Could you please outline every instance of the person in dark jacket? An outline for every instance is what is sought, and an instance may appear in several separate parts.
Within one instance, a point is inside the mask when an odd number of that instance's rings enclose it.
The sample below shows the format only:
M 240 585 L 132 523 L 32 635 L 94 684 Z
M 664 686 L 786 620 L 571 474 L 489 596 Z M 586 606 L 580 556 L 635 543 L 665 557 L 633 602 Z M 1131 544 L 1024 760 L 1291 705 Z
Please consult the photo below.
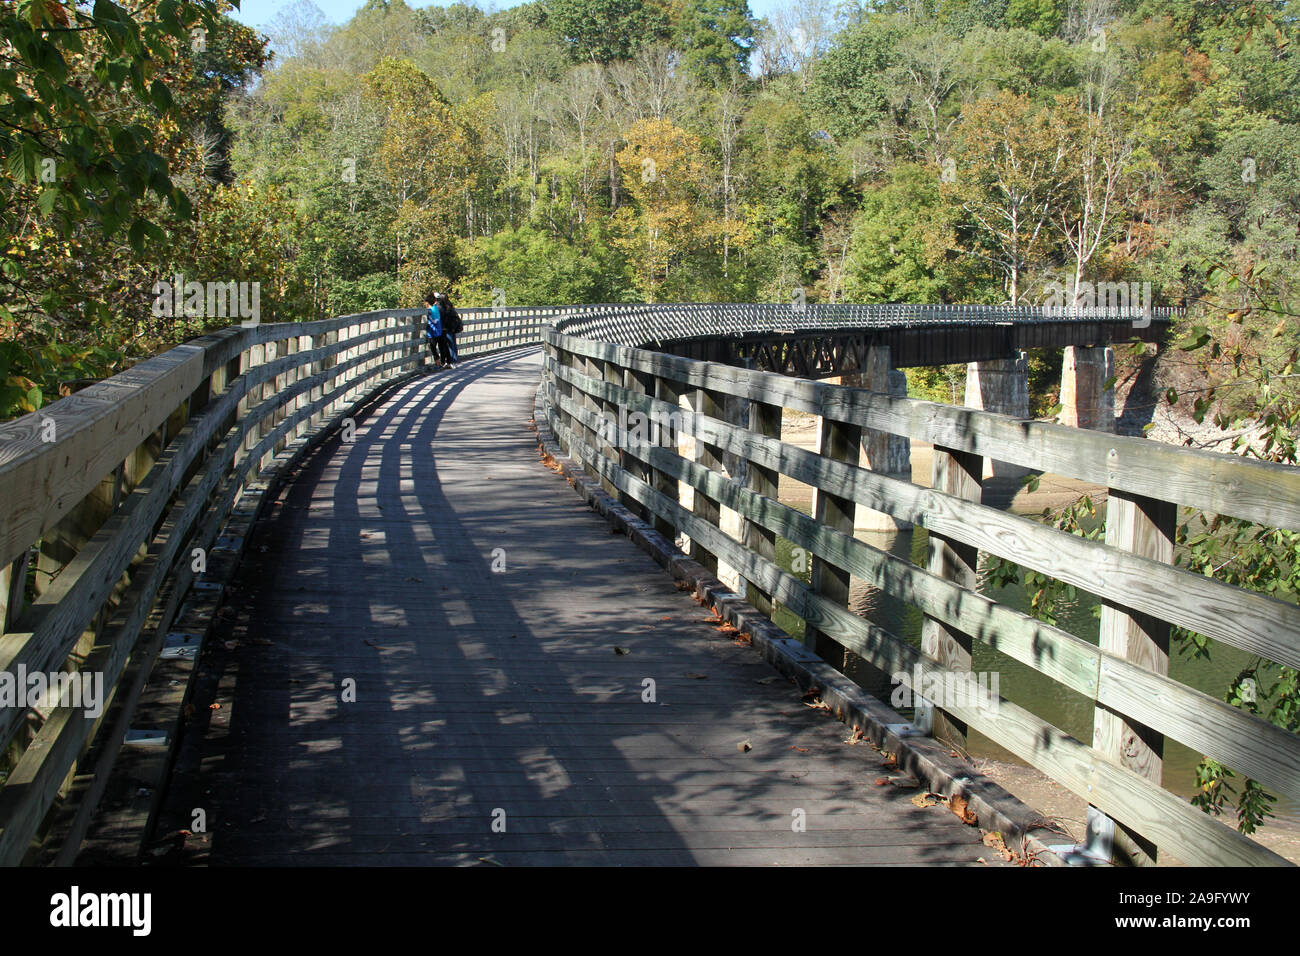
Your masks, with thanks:
M 438 306 L 436 294 L 430 293 L 424 300 L 429 309 L 426 315 L 425 332 L 427 346 L 435 364 L 441 367 L 444 363 L 442 358 L 440 344 L 444 335 L 442 320 L 442 314 Z
M 454 366 L 458 361 L 458 356 L 454 339 L 454 335 L 460 332 L 463 326 L 461 319 L 446 293 L 438 293 L 436 297 L 437 309 L 440 313 L 441 323 L 441 336 L 439 340 L 439 348 L 446 366 Z

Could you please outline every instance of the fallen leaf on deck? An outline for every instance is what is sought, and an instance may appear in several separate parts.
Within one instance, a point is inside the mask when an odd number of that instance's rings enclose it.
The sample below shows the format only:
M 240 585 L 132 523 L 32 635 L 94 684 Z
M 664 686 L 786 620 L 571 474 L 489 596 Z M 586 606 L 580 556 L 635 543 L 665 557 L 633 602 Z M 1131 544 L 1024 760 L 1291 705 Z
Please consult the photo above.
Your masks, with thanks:
M 616 646 L 614 648 L 614 653 L 617 655 L 626 655 L 630 653 L 628 649 Z
M 884 786 L 888 784 L 888 778 L 882 777 L 875 779 L 874 786 Z
M 911 799 L 911 803 L 918 808 L 927 808 L 935 806 L 942 802 L 942 798 L 935 794 L 929 792 L 925 792 L 916 795 Z
M 752 746 L 749 740 L 745 740 L 737 744 L 738 751 L 743 752 L 747 752 L 752 750 Z
M 790 749 L 801 753 L 805 753 L 809 752 L 809 748 L 805 748 L 792 745 Z
M 209 705 L 209 710 L 217 710 L 221 709 L 222 705 L 218 702 L 213 703 Z
M 975 813 L 968 808 L 968 801 L 964 798 L 954 793 L 949 800 L 949 807 L 955 815 L 965 823 L 969 825 L 974 825 L 977 821 L 977 817 Z

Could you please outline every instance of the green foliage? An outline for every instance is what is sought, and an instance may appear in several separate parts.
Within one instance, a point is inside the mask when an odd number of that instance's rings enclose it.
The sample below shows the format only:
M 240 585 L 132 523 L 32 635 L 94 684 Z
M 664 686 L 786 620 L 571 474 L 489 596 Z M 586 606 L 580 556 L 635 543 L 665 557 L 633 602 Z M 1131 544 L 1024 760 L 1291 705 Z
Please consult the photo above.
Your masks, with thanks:
M 458 300 L 465 304 L 487 306 L 498 300 L 507 306 L 550 305 L 583 302 L 615 302 L 635 299 L 620 256 L 601 235 L 592 235 L 582 249 L 565 242 L 544 230 L 533 226 L 521 226 L 473 241 L 465 253 L 466 275 L 457 288 Z
M 750 47 L 754 41 L 756 23 L 745 0 L 684 0 L 676 27 L 676 41 L 683 54 L 683 64 L 698 80 L 705 84 L 722 85 L 742 79 L 748 72 Z
M 604 63 L 627 58 L 643 46 L 666 37 L 669 31 L 669 19 L 665 9 L 657 3 L 644 0 L 547 0 L 548 24 L 565 40 L 575 60 Z
M 1007 26 L 1027 29 L 1045 37 L 1054 36 L 1061 28 L 1065 14 L 1065 4 L 1059 0 L 1009 0 L 1004 17 L 1004 22 Z
M 898 46 L 905 31 L 896 20 L 874 17 L 849 29 L 837 38 L 837 44 L 819 60 L 808 98 L 815 114 L 827 130 L 837 137 L 853 138 L 883 123 L 889 117 L 891 90 L 891 68 L 898 58 Z
M 913 164 L 900 164 L 892 169 L 889 181 L 878 188 L 867 189 L 855 219 L 845 269 L 845 295 L 850 302 L 929 303 L 944 301 L 946 297 L 942 223 L 939 206 L 939 183 L 932 170 Z

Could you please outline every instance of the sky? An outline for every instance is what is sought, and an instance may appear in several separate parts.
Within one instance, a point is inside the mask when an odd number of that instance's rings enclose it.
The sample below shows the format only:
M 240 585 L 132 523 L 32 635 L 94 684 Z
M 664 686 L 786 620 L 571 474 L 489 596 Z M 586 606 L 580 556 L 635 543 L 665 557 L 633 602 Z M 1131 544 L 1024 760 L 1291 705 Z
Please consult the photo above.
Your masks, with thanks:
M 293 4 L 295 0 L 242 0 L 239 11 L 233 15 L 234 19 L 253 27 L 263 26 L 272 20 L 280 9 Z M 358 8 L 364 5 L 365 0 L 312 0 L 329 21 L 338 24 L 346 22 Z M 777 8 L 786 4 L 787 0 L 749 0 L 750 10 L 755 17 L 764 17 Z M 478 5 L 488 10 L 508 8 L 517 4 L 508 0 L 481 0 Z M 408 0 L 408 5 L 416 9 L 432 5 L 445 6 L 446 3 L 433 3 L 429 0 Z

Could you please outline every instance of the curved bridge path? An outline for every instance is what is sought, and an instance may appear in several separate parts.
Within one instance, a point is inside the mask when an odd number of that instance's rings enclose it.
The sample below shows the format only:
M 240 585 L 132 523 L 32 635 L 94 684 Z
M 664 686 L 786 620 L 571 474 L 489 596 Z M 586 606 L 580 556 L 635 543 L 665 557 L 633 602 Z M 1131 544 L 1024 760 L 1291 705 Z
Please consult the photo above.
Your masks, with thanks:
M 255 530 L 228 603 L 235 613 L 214 631 L 195 690 L 196 717 L 178 759 L 170 806 L 205 808 L 209 835 L 190 862 L 221 864 L 966 864 L 1000 861 L 952 812 L 914 807 L 915 789 L 874 785 L 887 771 L 871 747 L 846 745 L 846 726 L 812 707 L 750 647 L 734 642 L 648 557 L 596 515 L 541 461 L 529 423 L 541 356 L 536 348 L 469 360 L 456 369 L 406 381 L 359 418 L 352 444 L 335 434 L 299 465 Z M 656 702 L 641 701 L 645 678 L 655 680 Z M 806 814 L 806 831 L 795 832 L 796 809 Z

